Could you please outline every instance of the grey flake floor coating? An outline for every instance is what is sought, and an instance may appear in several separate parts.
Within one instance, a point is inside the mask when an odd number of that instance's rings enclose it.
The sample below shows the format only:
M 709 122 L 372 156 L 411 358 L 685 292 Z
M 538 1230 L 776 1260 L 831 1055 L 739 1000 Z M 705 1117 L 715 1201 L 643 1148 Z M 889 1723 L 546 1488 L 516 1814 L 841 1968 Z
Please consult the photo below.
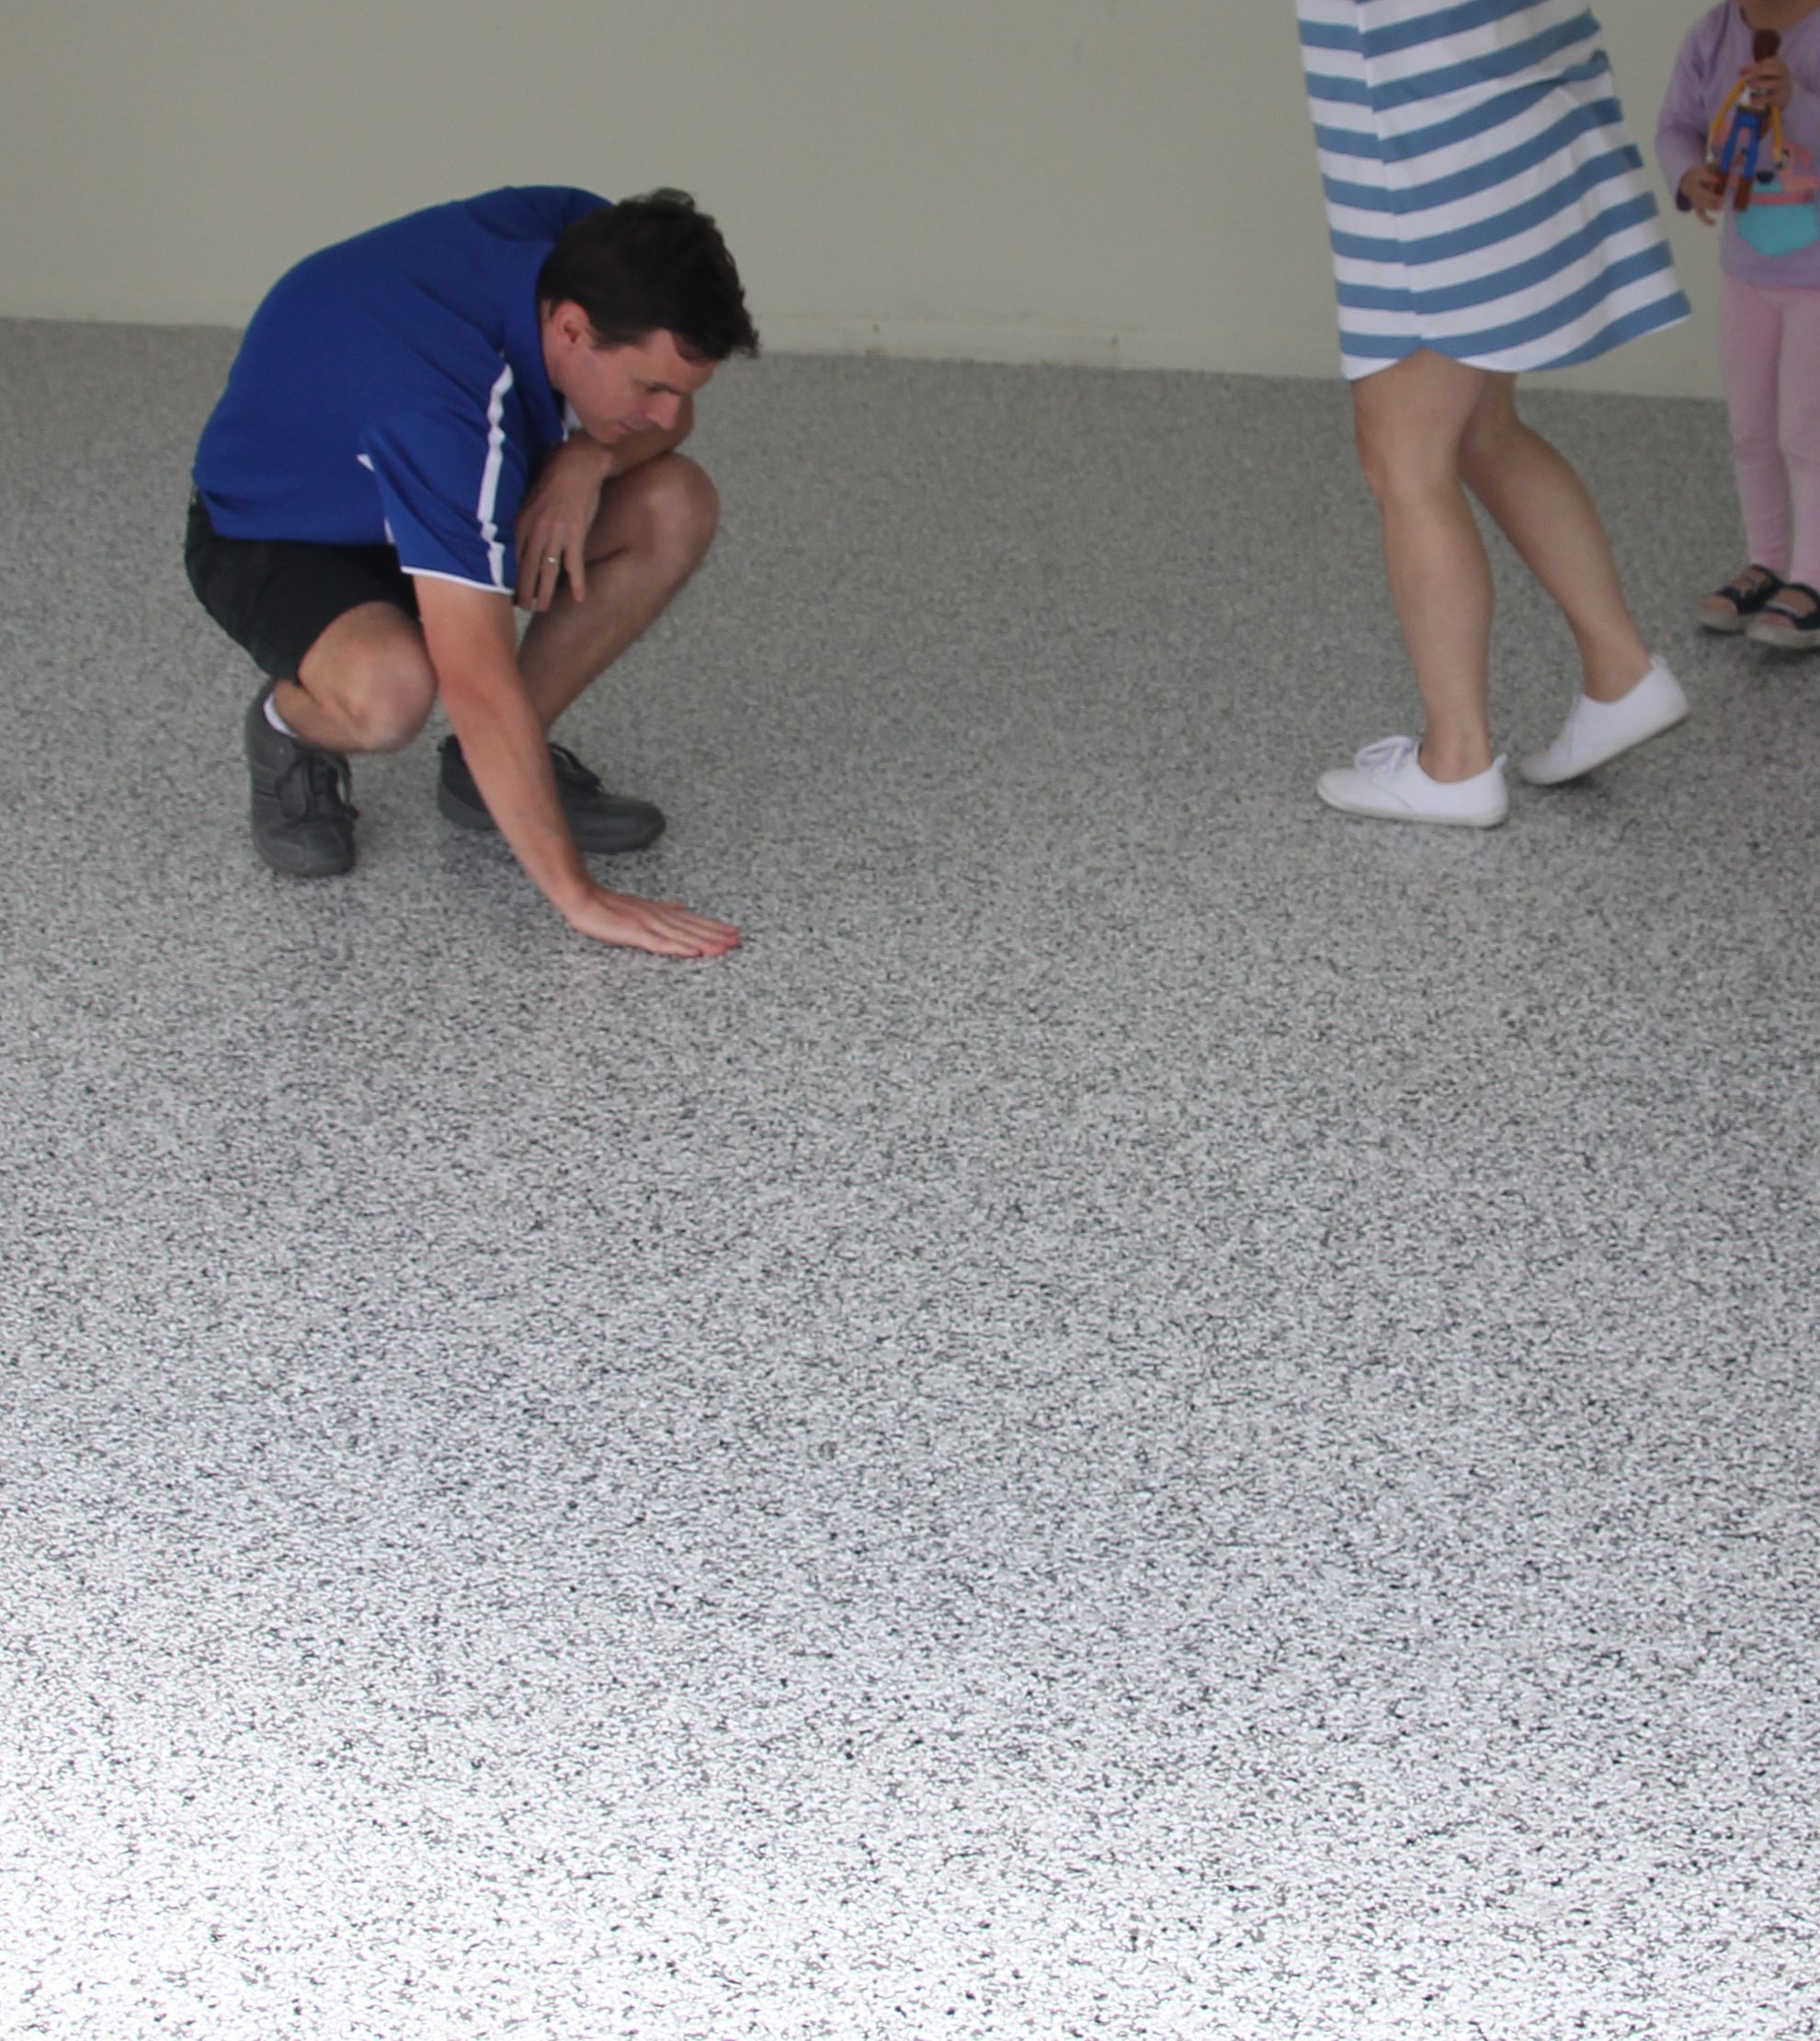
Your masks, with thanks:
M 5 865 L 0 2031 L 62 2041 L 1025 2036 L 1257 2041 L 1757 2041 L 1820 2034 L 1815 854 L 1820 669 L 1691 632 L 1688 600 L 1740 563 L 1716 405 L 1539 395 L 1531 402 L 1602 497 L 1639 610 L 1696 702 L 1689 727 L 1483 836 L 1389 830 L 1321 810 L 1312 777 L 1414 713 L 1337 384 L 780 359 L 723 372 L 699 437 L 726 500 L 718 553 L 673 617 L 569 719 L 569 741 L 674 821 L 621 879 L 740 920 L 743 952 L 691 967 L 590 947 L 566 933 L 499 850 L 440 822 L 429 746 L 358 767 L 361 865 L 347 881 L 300 886 L 265 873 L 245 843 L 238 724 L 252 676 L 193 606 L 177 564 L 188 454 L 233 349 L 221 333 L 18 324 L 0 328 Z M 1545 740 L 1571 687 L 1564 631 L 1505 560 L 1496 678 L 1501 742 Z

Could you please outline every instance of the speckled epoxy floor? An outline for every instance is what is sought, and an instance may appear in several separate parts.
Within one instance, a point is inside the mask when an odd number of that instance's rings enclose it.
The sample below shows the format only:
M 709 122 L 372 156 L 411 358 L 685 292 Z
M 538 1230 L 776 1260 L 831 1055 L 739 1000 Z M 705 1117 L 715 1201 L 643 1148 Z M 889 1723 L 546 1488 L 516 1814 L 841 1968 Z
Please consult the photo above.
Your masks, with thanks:
M 362 865 L 346 883 L 288 887 L 246 849 L 236 726 L 250 677 L 191 603 L 177 561 L 187 452 L 233 347 L 213 332 L 0 326 L 5 1003 L 0 1017 L 4 1428 L 0 1432 L 0 2026 L 60 2041 L 1005 2035 L 1223 2041 L 1754 2041 L 1820 2034 L 1820 1777 L 1814 861 L 1820 673 L 1682 627 L 1688 594 L 1736 565 L 1716 407 L 1560 396 L 1536 404 L 1605 499 L 1640 609 L 1696 700 L 1688 729 L 1482 838 L 1380 830 L 1320 810 L 1311 776 L 1410 714 L 1337 386 L 779 359 L 724 373 L 700 437 L 728 502 L 719 554 L 668 624 L 572 718 L 571 742 L 674 818 L 624 879 L 741 920 L 744 952 L 696 967 L 591 949 L 566 934 L 497 850 L 439 822 L 427 747 L 359 768 Z M 1559 625 L 1507 575 L 1498 688 L 1513 747 L 1550 735 L 1568 688 Z

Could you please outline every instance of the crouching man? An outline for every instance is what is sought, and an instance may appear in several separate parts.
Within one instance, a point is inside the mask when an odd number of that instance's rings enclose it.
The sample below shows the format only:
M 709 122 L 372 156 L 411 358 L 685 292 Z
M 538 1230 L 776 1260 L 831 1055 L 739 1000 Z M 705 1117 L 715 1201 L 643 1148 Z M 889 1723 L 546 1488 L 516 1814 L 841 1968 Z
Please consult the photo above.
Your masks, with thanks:
M 650 803 L 617 795 L 548 733 L 572 703 L 667 607 L 711 546 L 719 502 L 706 473 L 677 450 L 691 429 L 693 402 L 722 360 L 758 348 L 735 267 L 712 221 L 674 190 L 611 204 L 579 189 L 507 188 L 419 212 L 318 253 L 286 274 L 256 311 L 197 454 L 185 556 L 196 595 L 267 677 L 245 720 L 254 843 L 267 865 L 301 878 L 347 872 L 356 854 L 348 754 L 400 749 L 416 736 L 438 697 L 454 733 L 443 743 L 437 802 L 453 823 L 502 833 L 529 875 L 574 929 L 594 939 L 673 955 L 719 955 L 738 943 L 735 929 L 679 906 L 612 893 L 592 878 L 582 853 L 635 850 L 657 837 L 665 819 Z M 531 616 L 519 639 L 514 602 Z

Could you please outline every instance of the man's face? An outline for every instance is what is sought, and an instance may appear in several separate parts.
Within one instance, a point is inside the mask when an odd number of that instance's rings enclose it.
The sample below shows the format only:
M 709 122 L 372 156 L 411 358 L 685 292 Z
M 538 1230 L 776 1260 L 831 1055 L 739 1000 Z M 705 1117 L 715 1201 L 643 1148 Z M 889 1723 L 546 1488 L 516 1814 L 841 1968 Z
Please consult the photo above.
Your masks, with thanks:
M 548 307 L 543 317 L 544 356 L 552 386 L 574 408 L 587 436 L 607 446 L 640 430 L 668 430 L 676 425 L 683 403 L 710 382 L 715 364 L 691 361 L 679 353 L 672 333 L 657 329 L 628 346 L 611 347 L 600 343 L 582 308 L 569 302 Z

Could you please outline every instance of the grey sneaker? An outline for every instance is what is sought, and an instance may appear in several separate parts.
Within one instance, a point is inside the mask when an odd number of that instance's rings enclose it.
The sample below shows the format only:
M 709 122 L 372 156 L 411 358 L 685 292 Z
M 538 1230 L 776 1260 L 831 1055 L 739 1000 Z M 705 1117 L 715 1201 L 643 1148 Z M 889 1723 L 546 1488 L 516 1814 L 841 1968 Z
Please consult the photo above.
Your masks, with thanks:
M 250 821 L 254 844 L 261 859 L 273 870 L 298 877 L 328 876 L 348 872 L 355 862 L 350 769 L 344 756 L 309 747 L 275 728 L 264 714 L 269 685 L 255 700 L 245 719 L 245 746 L 251 781 Z
M 597 852 L 623 852 L 645 848 L 662 833 L 666 822 L 661 811 L 649 802 L 607 792 L 599 777 L 581 763 L 568 748 L 552 743 L 549 747 L 561 805 L 580 849 Z M 458 738 L 449 735 L 442 741 L 437 804 L 444 816 L 460 827 L 476 830 L 494 830 L 496 827 L 466 765 Z

